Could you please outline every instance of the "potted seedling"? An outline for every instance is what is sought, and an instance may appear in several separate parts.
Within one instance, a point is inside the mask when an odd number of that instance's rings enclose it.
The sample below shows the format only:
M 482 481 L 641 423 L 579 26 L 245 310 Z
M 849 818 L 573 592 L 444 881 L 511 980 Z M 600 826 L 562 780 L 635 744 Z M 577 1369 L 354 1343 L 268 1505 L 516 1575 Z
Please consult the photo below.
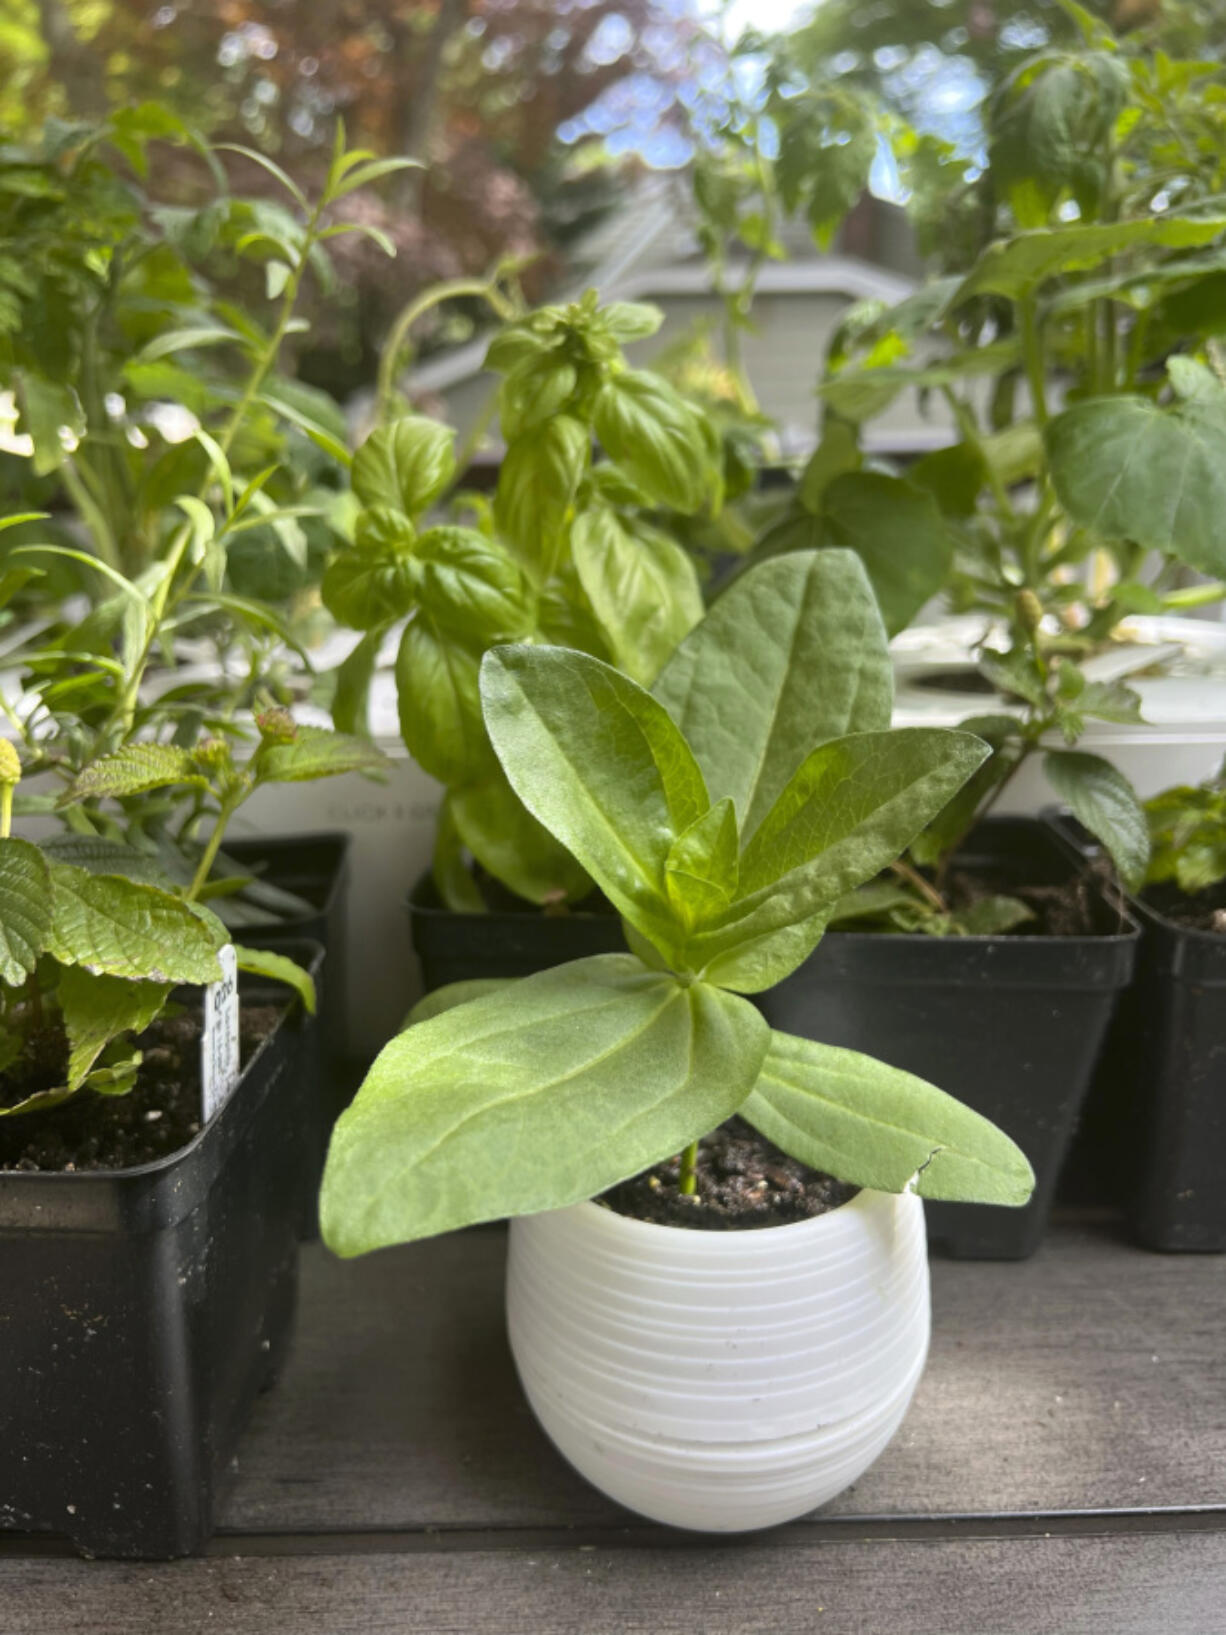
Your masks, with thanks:
M 519 974 L 566 958 L 595 934 L 618 946 L 616 919 L 605 913 L 593 928 L 583 909 L 594 888 L 583 868 L 526 810 L 506 780 L 482 722 L 478 686 L 480 657 L 491 645 L 512 640 L 559 641 L 610 660 L 638 681 L 648 683 L 703 611 L 696 564 L 669 533 L 668 520 L 718 508 L 723 482 L 724 451 L 710 416 L 656 374 L 628 367 L 622 346 L 655 331 L 662 316 L 653 308 L 617 302 L 601 307 L 592 291 L 579 300 L 510 318 L 489 347 L 488 366 L 502 377 L 497 401 L 506 449 L 492 503 L 459 495 L 456 521 L 428 517 L 457 477 L 451 429 L 424 416 L 394 414 L 371 434 L 353 462 L 353 489 L 361 505 L 352 545 L 335 555 L 323 579 L 323 599 L 338 621 L 365 634 L 338 676 L 337 725 L 357 726 L 381 644 L 403 622 L 395 664 L 401 731 L 412 757 L 445 787 L 433 872 L 413 893 L 414 940 L 430 987 L 458 975 Z
M 506 985 L 468 984 L 427 998 L 417 1020 L 387 1046 L 332 1139 L 321 1202 L 324 1239 L 343 1256 L 511 1215 L 508 1322 L 519 1373 L 537 1416 L 569 1460 L 613 1497 L 660 1521 L 718 1531 L 761 1527 L 799 1514 L 841 1490 L 875 1458 L 900 1422 L 923 1366 L 929 1329 L 921 1195 L 1022 1204 L 1032 1183 L 1026 1158 L 997 1130 L 929 1085 L 857 1054 L 773 1031 L 751 999 L 785 977 L 815 947 L 837 900 L 884 868 L 988 753 L 972 735 L 938 730 L 861 731 L 861 708 L 877 687 L 874 663 L 842 670 L 817 645 L 793 674 L 770 623 L 796 593 L 873 631 L 880 621 L 858 562 L 838 551 L 766 567 L 757 583 L 759 667 L 747 677 L 716 661 L 714 641 L 688 657 L 706 684 L 683 690 L 674 712 L 613 666 L 576 651 L 541 645 L 494 648 L 481 663 L 486 729 L 509 783 L 535 819 L 569 849 L 622 915 L 631 952 L 585 958 Z M 720 1209 L 717 1168 L 731 1148 L 746 1152 L 756 1216 Z M 791 1156 L 782 1187 L 761 1137 Z M 702 1231 L 752 1220 L 768 1230 Z

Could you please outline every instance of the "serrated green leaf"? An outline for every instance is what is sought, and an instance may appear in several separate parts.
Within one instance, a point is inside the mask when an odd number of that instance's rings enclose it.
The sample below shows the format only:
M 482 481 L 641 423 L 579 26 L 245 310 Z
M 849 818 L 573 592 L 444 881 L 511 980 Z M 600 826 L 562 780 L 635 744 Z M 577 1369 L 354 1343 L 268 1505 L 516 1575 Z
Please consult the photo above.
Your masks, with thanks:
M 255 949 L 235 944 L 237 968 L 240 972 L 271 979 L 290 986 L 301 999 L 308 1014 L 314 1015 L 316 1010 L 316 990 L 314 981 L 309 972 L 287 956 L 265 949 Z
M 1165 409 L 1137 396 L 1082 401 L 1050 420 L 1046 432 L 1050 471 L 1059 497 L 1076 523 L 1104 538 L 1130 540 L 1145 548 L 1162 551 L 1209 575 L 1226 575 L 1226 538 L 1221 521 L 1226 512 L 1226 399 L 1194 398 Z
M 751 835 L 813 746 L 826 739 L 888 727 L 892 708 L 892 670 L 882 618 L 861 561 L 849 551 L 798 552 L 759 564 L 732 582 L 677 650 L 653 688 L 693 749 L 714 800 L 730 795 L 736 806 L 744 836 Z
M 1079 821 L 1106 847 L 1127 887 L 1138 891 L 1144 881 L 1151 849 L 1147 817 L 1129 781 L 1119 769 L 1102 757 L 1082 751 L 1049 751 L 1044 758 L 1044 771 L 1058 797 L 1067 804 Z
M 253 759 L 253 766 L 260 782 L 299 782 L 352 773 L 385 774 L 389 764 L 387 756 L 367 739 L 314 726 L 298 726 L 291 741 L 262 744 Z
M 114 874 L 166 889 L 190 882 L 192 869 L 180 868 L 177 876 L 169 870 L 163 861 L 123 842 L 109 840 L 95 834 L 60 833 L 48 836 L 39 842 L 40 849 L 49 861 L 74 865 L 94 874 Z
M 996 1126 L 925 1081 L 860 1053 L 774 1032 L 759 1080 L 741 1112 L 762 1134 L 801 1161 L 849 1183 L 890 1193 L 915 1192 L 927 1198 L 1021 1206 L 1029 1200 L 1035 1176 L 1023 1152 Z
M 627 955 L 604 955 L 550 970 L 436 1016 L 398 1036 L 384 1049 L 352 1106 L 341 1117 L 332 1140 L 320 1201 L 323 1238 L 333 1251 L 346 1257 L 485 1220 L 558 1208 L 590 1197 L 698 1138 L 732 1114 L 750 1093 L 765 1053 L 769 1029 L 751 1005 L 698 984 L 685 987 Z
M 442 492 L 455 473 L 454 429 L 424 416 L 411 415 L 377 429 L 366 440 L 353 458 L 351 480 L 354 492 L 364 505 L 391 507 L 413 517 L 423 512 Z
M 10 986 L 19 986 L 35 968 L 39 956 L 46 947 L 51 927 L 50 869 L 40 850 L 28 841 L 11 836 L 0 838 L 0 981 Z
M 1226 217 L 1170 217 L 1152 216 L 1112 223 L 1090 223 L 1022 232 L 989 245 L 956 294 L 955 305 L 977 295 L 996 293 L 1017 300 L 1025 298 L 1050 277 L 1096 268 L 1123 251 L 1138 246 L 1185 248 L 1209 244 L 1226 231 Z
M 104 1048 L 115 1038 L 129 1032 L 138 1034 L 150 1025 L 160 1013 L 170 992 L 170 985 L 144 981 L 131 981 L 113 976 L 94 974 L 70 964 L 60 972 L 57 993 L 70 1048 L 66 1087 L 72 1092 L 80 1088 Z
M 487 729 L 512 787 L 531 813 L 572 852 L 623 915 L 667 955 L 676 939 L 664 874 L 673 840 L 709 808 L 702 774 L 685 741 L 662 705 L 629 679 L 597 659 L 568 649 L 525 646 L 490 650 L 481 666 L 481 692 Z
M 64 965 L 79 965 L 91 972 L 153 982 L 207 983 L 221 979 L 213 929 L 188 904 L 167 892 L 117 876 L 91 874 L 70 864 L 50 863 L 52 918 L 46 949 Z
M 641 525 L 632 528 L 612 510 L 600 506 L 583 511 L 576 519 L 570 537 L 578 577 L 617 665 L 639 683 L 649 686 L 683 637 L 696 625 L 703 615 L 702 593 L 693 561 L 679 545 L 658 531 Z
M 119 798 L 169 786 L 207 787 L 207 781 L 199 772 L 191 754 L 186 750 L 170 744 L 136 742 L 127 744 L 118 750 L 97 760 L 78 774 L 65 798 L 76 801 L 92 798 Z

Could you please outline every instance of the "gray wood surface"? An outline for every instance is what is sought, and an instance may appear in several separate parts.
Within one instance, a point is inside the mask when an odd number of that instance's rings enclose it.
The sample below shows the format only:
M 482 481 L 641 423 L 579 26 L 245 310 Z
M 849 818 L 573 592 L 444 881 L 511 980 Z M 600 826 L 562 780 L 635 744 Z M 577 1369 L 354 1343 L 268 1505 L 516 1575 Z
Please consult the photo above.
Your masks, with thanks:
M 904 1517 L 1226 1505 L 1226 1258 L 1153 1256 L 1116 1241 L 1107 1229 L 1057 1228 L 1034 1260 L 1011 1264 L 934 1261 L 934 1340 L 926 1375 L 904 1428 L 876 1466 L 822 1517 Z M 567 1468 L 536 1427 L 518 1389 L 502 1329 L 503 1235 L 486 1229 L 342 1264 L 316 1246 L 305 1254 L 302 1305 L 295 1348 L 279 1387 L 262 1401 L 240 1453 L 237 1480 L 222 1517 L 225 1527 L 246 1531 L 611 1526 L 627 1518 Z
M 1226 1630 L 1226 1534 L 1180 1536 L 1037 1538 L 1002 1541 L 828 1543 L 781 1547 L 767 1541 L 678 1550 L 564 1550 L 212 1560 L 159 1567 L 0 1559 L 0 1626 L 6 1635 L 559 1635 L 932 1635 L 1222 1635 Z

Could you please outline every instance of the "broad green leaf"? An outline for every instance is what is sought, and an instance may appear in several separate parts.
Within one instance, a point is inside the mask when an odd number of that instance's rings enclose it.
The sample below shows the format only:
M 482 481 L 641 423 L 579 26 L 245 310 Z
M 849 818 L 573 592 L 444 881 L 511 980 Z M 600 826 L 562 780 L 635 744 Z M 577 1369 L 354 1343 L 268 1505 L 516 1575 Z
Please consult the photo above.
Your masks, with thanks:
M 114 1039 L 125 1032 L 140 1033 L 158 1017 L 170 992 L 170 985 L 146 981 L 131 981 L 115 976 L 93 974 L 77 966 L 68 965 L 61 970 L 56 994 L 62 1011 L 70 1049 L 66 1087 L 73 1092 L 82 1085 L 101 1052 Z
M 586 510 L 576 518 L 571 537 L 575 568 L 617 666 L 642 685 L 650 685 L 679 642 L 703 616 L 703 598 L 694 564 L 684 550 L 661 532 L 640 525 L 633 529 L 611 509 L 599 507 Z
M 434 990 L 421 998 L 411 1009 L 405 1021 L 405 1028 L 427 1021 L 456 1007 L 499 991 L 507 987 L 515 978 L 478 978 L 458 981 Z
M 969 833 L 985 801 L 1015 768 L 1023 753 L 1018 717 L 1001 714 L 969 718 L 960 724 L 960 730 L 974 734 L 990 746 L 992 752 L 910 846 L 910 858 L 919 866 L 937 865 Z
M 841 415 L 854 422 L 862 422 L 881 414 L 902 391 L 912 389 L 919 391 L 953 385 L 966 378 L 997 374 L 1019 362 L 1020 354 L 1016 341 L 1009 339 L 966 350 L 935 362 L 910 367 L 885 365 L 843 368 L 820 382 L 817 389 L 820 399 Z
M 663 321 L 663 311 L 652 304 L 621 301 L 613 301 L 603 308 L 600 315 L 607 330 L 622 346 L 652 336 L 660 329 Z
M 512 442 L 501 465 L 494 509 L 500 528 L 530 572 L 541 582 L 549 578 L 558 565 L 567 518 L 591 456 L 590 435 L 585 424 L 570 416 L 557 415 Z
M 51 924 L 50 878 L 48 864 L 39 849 L 28 841 L 14 837 L 0 838 L 0 981 L 10 986 L 19 986 L 35 968 L 39 956 L 47 945 Z
M 353 491 L 365 506 L 387 506 L 414 517 L 421 513 L 442 493 L 455 472 L 454 429 L 424 416 L 406 416 L 373 432 L 354 455 L 351 478 Z
M 409 752 L 430 775 L 451 786 L 477 782 L 490 775 L 496 764 L 482 720 L 478 657 L 465 644 L 441 631 L 432 619 L 420 611 L 404 631 L 397 656 L 396 675 L 401 733 Z
M 928 1198 L 1020 1206 L 1028 1201 L 1034 1186 L 1033 1170 L 1021 1150 L 995 1125 L 924 1080 L 854 1051 L 774 1032 L 759 1081 L 741 1112 L 763 1135 L 802 1162 L 849 1183 L 889 1193 L 914 1192 Z
M 714 487 L 706 437 L 699 415 L 664 379 L 649 372 L 628 370 L 616 376 L 603 387 L 597 397 L 594 412 L 595 432 L 605 451 L 655 503 L 688 514 L 700 511 Z
M 1023 232 L 989 245 L 958 291 L 955 305 L 975 295 L 998 294 L 1017 300 L 1026 298 L 1050 277 L 1092 269 L 1131 248 L 1145 246 L 1179 249 L 1209 244 L 1226 231 L 1226 217 L 1171 217 L 1153 216 L 1112 223 L 1088 223 Z
M 94 762 L 77 775 L 66 798 L 76 801 L 91 798 L 119 798 L 169 786 L 207 788 L 207 780 L 201 774 L 192 756 L 187 750 L 171 744 L 133 742 Z
M 246 344 L 243 337 L 235 330 L 226 326 L 214 324 L 201 324 L 161 332 L 145 345 L 133 360 L 139 364 L 147 364 L 186 350 L 232 343 Z
M 732 1115 L 754 1088 L 770 1032 L 754 1007 L 730 995 L 647 971 L 632 955 L 604 955 L 556 968 L 442 1013 L 396 1037 L 384 1050 L 333 1135 L 321 1196 L 322 1236 L 332 1251 L 347 1257 L 485 1220 L 558 1208 L 587 1199 L 688 1144 Z
M 805 509 L 815 516 L 820 513 L 826 488 L 835 478 L 859 469 L 863 458 L 858 439 L 858 429 L 853 423 L 833 414 L 825 418 L 821 441 L 805 467 L 798 485 L 798 498 Z
M 167 892 L 117 876 L 93 875 L 72 865 L 50 863 L 52 919 L 46 950 L 64 965 L 79 965 L 92 972 L 154 982 L 208 983 L 220 979 L 221 969 L 216 956 L 215 933 L 188 904 Z
M 1197 397 L 1165 409 L 1137 396 L 1085 400 L 1051 419 L 1045 432 L 1051 473 L 1059 498 L 1077 524 L 1105 538 L 1130 540 L 1145 548 L 1162 551 L 1209 575 L 1226 575 L 1226 403 Z
M 270 950 L 251 948 L 236 944 L 235 951 L 238 970 L 243 973 L 271 979 L 290 986 L 301 999 L 308 1014 L 314 1015 L 316 1010 L 316 990 L 314 981 L 310 974 L 294 960 Z
M 906 627 L 926 603 L 946 586 L 953 560 L 953 538 L 932 495 L 904 480 L 874 472 L 854 472 L 832 480 L 823 497 L 823 542 L 853 549 L 864 563 L 882 611 L 888 635 L 893 636 Z
M 509 372 L 499 392 L 499 413 L 503 434 L 508 443 L 564 410 L 575 391 L 578 375 L 574 366 L 552 353 L 535 353 L 523 359 Z
M 729 796 L 734 801 L 744 835 L 751 835 L 811 749 L 823 740 L 888 727 L 892 708 L 892 669 L 881 615 L 861 561 L 850 551 L 799 552 L 760 563 L 733 581 L 677 650 L 652 688 L 693 748 L 713 799 Z
M 34 447 L 32 466 L 36 475 L 43 476 L 59 469 L 65 459 L 67 450 L 62 433 L 66 432 L 78 438 L 85 432 L 84 416 L 75 393 L 70 387 L 47 380 L 28 370 L 20 378 L 19 400 L 21 409 L 20 429 L 31 437 Z
M 822 745 L 807 758 L 754 834 L 741 857 L 740 896 L 719 922 L 691 937 L 685 953 L 692 967 L 711 981 L 745 992 L 757 992 L 781 980 L 811 952 L 834 906 L 856 886 L 870 880 L 896 859 L 988 756 L 987 745 L 968 734 L 944 729 L 911 728 L 853 735 Z
M 191 880 L 192 869 L 180 869 L 180 878 L 176 878 L 161 859 L 122 842 L 106 839 L 95 834 L 60 833 L 51 835 L 39 842 L 40 848 L 48 861 L 74 865 L 94 874 L 120 875 L 147 884 L 173 890 L 176 884 L 187 884 Z
M 594 657 L 557 647 L 519 647 L 492 649 L 482 663 L 481 690 L 487 728 L 510 783 L 531 813 L 575 855 L 618 909 L 667 955 L 672 946 L 673 917 L 668 904 L 665 874 L 671 845 L 709 806 L 702 775 L 682 735 L 660 703 L 626 677 Z
M 387 756 L 367 739 L 314 726 L 296 726 L 291 741 L 262 743 L 252 762 L 260 782 L 299 782 L 358 772 L 373 775 L 385 774 L 389 764 Z
M 414 557 L 418 598 L 439 626 L 476 643 L 485 644 L 517 640 L 531 630 L 532 612 L 528 589 L 522 571 L 510 555 L 495 542 L 475 529 L 456 526 L 439 526 L 422 533 L 415 544 Z
M 591 878 L 568 850 L 530 813 L 509 784 L 501 767 L 495 764 L 491 774 L 480 782 L 449 791 L 448 804 L 459 838 L 478 863 L 525 901 L 541 904 L 580 901 L 593 891 Z
M 431 879 L 444 907 L 458 913 L 488 913 L 488 905 L 475 877 L 468 865 L 463 840 L 455 820 L 453 792 L 446 792 L 441 803 L 437 818 L 431 868 Z
M 412 610 L 416 599 L 416 578 L 408 556 L 404 554 L 380 553 L 349 547 L 338 553 L 326 567 L 321 586 L 321 595 L 325 606 L 338 622 L 352 629 L 367 631 L 392 623 Z
M 1151 851 L 1147 817 L 1130 782 L 1119 769 L 1102 757 L 1081 751 L 1049 751 L 1044 758 L 1044 772 L 1056 793 L 1069 807 L 1077 819 L 1106 847 L 1127 887 L 1135 891 L 1143 885 Z
M 366 633 L 335 671 L 335 689 L 332 702 L 332 720 L 338 731 L 366 736 L 369 730 L 369 695 L 385 633 L 385 628 L 380 626 Z
M 736 895 L 739 871 L 739 839 L 734 806 L 730 798 L 724 797 L 679 835 L 670 848 L 666 865 L 666 883 L 669 899 L 680 918 L 691 924 L 711 919 L 726 910 Z

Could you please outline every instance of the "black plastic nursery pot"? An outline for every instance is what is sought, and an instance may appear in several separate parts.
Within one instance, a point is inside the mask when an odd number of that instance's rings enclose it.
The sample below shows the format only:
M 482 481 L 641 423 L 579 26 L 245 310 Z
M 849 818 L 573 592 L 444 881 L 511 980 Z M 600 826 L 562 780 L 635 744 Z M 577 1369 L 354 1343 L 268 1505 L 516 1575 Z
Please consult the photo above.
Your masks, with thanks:
M 865 1052 L 929 1080 L 997 1123 L 1023 1148 L 1036 1171 L 1035 1195 L 1024 1209 L 928 1203 L 929 1242 L 944 1253 L 964 1258 L 1021 1259 L 1035 1252 L 1046 1228 L 1057 1181 L 1119 992 L 1131 977 L 1139 930 L 1092 887 L 1093 935 L 1073 936 L 932 937 L 921 935 L 831 932 L 799 970 L 759 1000 L 768 1019 L 778 1029 Z M 1003 892 L 1013 885 L 1059 885 L 1080 866 L 1041 821 L 1022 818 L 991 818 L 975 831 L 958 860 L 969 870 L 988 872 Z
M 1066 1180 L 1071 1198 L 1121 1208 L 1136 1239 L 1145 1247 L 1166 1252 L 1226 1252 L 1226 935 L 1193 927 L 1172 916 L 1191 901 L 1170 885 L 1127 900 L 1142 932 L 1133 982 L 1112 1023 Z M 1083 856 L 1094 856 L 1100 848 L 1067 814 L 1050 815 L 1057 832 Z M 1226 909 L 1226 885 L 1204 893 L 1197 906 Z
M 1139 1160 L 1129 1179 L 1126 1211 L 1138 1242 L 1158 1251 L 1226 1252 L 1226 935 L 1187 927 L 1144 900 L 1131 905 L 1144 930 L 1136 977 L 1115 1028 L 1103 1072 L 1129 1072 L 1124 1094 L 1135 1110 L 1138 1140 L 1134 1149 Z M 1226 909 L 1226 890 L 1218 889 L 1216 905 Z
M 351 866 L 352 837 L 344 831 L 324 831 L 297 835 L 228 841 L 225 853 L 263 882 L 304 899 L 313 909 L 307 914 L 244 925 L 235 929 L 235 939 L 253 947 L 288 952 L 288 945 L 305 939 L 322 946 L 327 957 L 317 977 L 320 1049 L 313 1064 L 315 1090 L 303 1106 L 309 1124 L 307 1153 L 302 1170 L 302 1233 L 307 1240 L 318 1236 L 318 1194 L 331 1131 L 355 1092 L 360 1077 L 350 1066 L 346 1008 L 347 982 L 347 895 Z
M 192 1141 L 162 1160 L 121 1171 L 0 1172 L 0 1530 L 67 1535 L 85 1555 L 163 1559 L 197 1553 L 209 1538 L 222 1481 L 255 1398 L 274 1378 L 289 1338 L 296 1297 L 299 1212 L 308 1127 L 303 1115 L 305 1067 L 317 1050 L 317 1026 L 284 989 L 243 982 L 243 1001 L 285 1004 L 275 1029 L 253 1053 L 231 1095 Z M 285 950 L 318 972 L 323 950 L 300 942 Z
M 429 872 L 413 888 L 408 901 L 413 946 L 421 965 L 425 992 L 459 981 L 495 978 L 520 978 L 574 960 L 598 954 L 627 951 L 619 915 L 612 912 L 575 911 L 554 917 L 529 904 L 521 911 L 494 910 L 486 913 L 466 913 L 445 908 Z

